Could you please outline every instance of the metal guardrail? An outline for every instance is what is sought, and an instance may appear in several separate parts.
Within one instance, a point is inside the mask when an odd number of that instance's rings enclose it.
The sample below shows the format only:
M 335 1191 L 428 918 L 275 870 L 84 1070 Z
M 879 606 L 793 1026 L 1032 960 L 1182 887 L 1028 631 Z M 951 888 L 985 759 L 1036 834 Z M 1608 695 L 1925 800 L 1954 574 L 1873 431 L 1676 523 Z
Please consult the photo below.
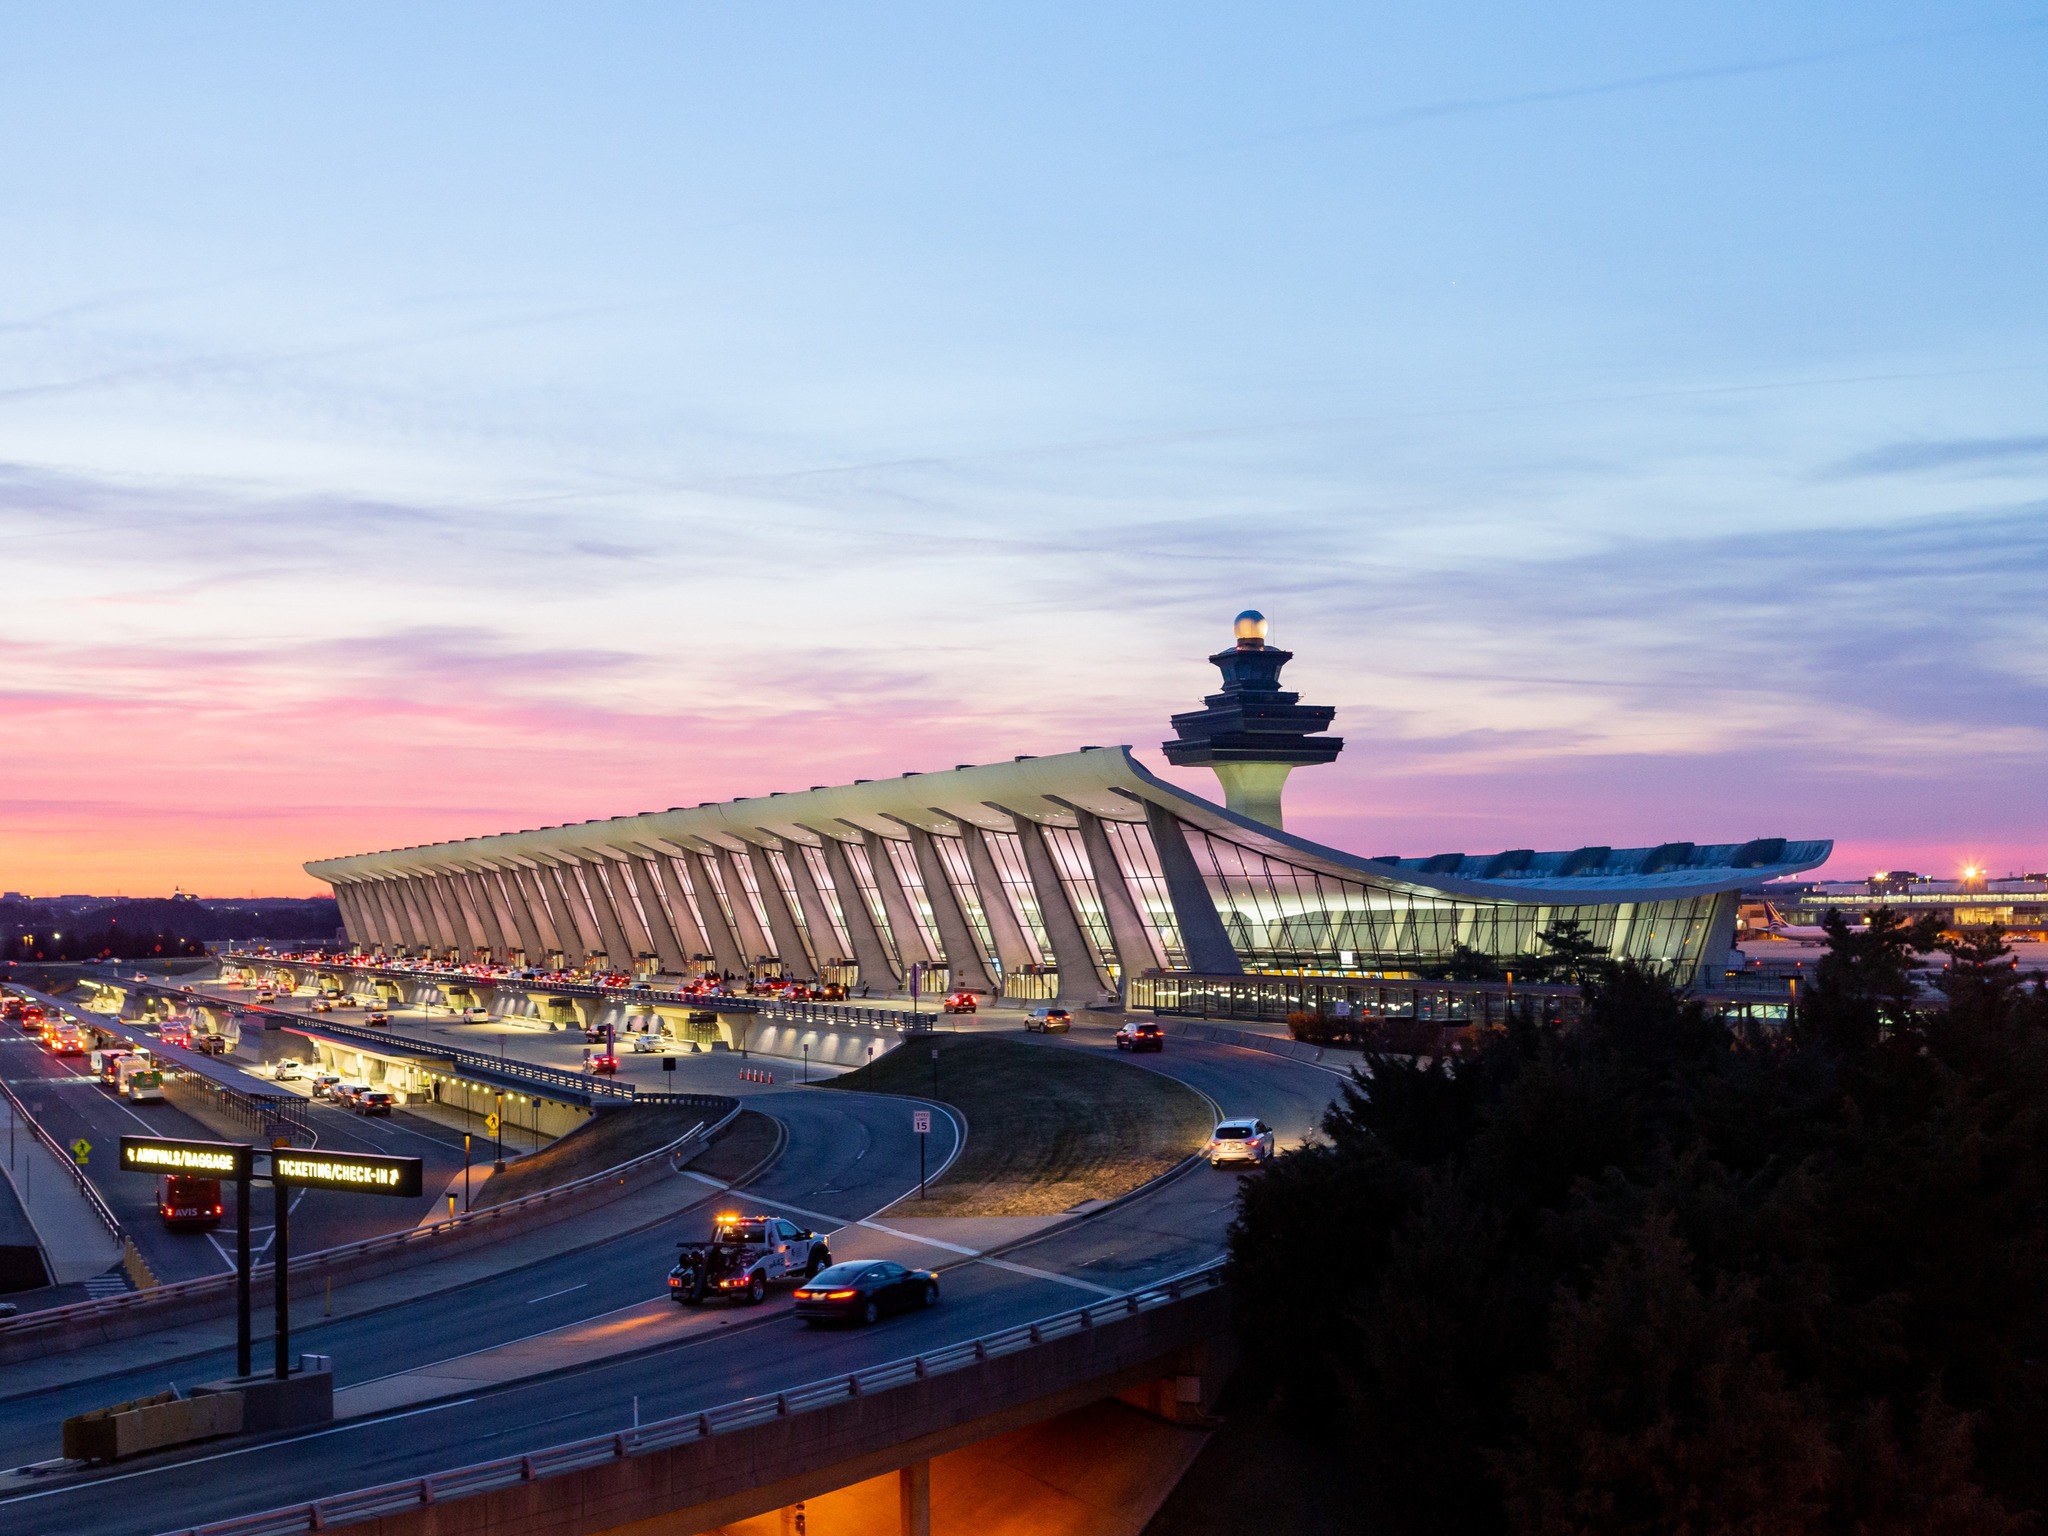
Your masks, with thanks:
M 309 1121 L 306 1101 L 294 1095 L 252 1095 L 215 1080 L 198 1069 L 174 1064 L 172 1070 L 177 1081 L 207 1095 L 221 1112 L 234 1116 L 254 1134 L 267 1138 L 277 1135 L 280 1127 L 311 1139 L 313 1132 Z
M 4 1081 L 0 1081 L 0 1093 L 4 1093 L 14 1115 L 27 1124 L 34 1136 L 70 1174 L 84 1198 L 117 1242 L 125 1241 L 126 1235 L 114 1213 L 68 1149 L 60 1145 L 26 1108 Z
M 287 1028 L 305 1034 L 332 1034 L 354 1042 L 445 1060 L 474 1072 L 485 1073 L 593 1101 L 629 1102 L 636 1096 L 632 1085 L 515 1061 L 357 1025 L 328 1023 L 281 1011 L 253 1008 L 248 1011 L 267 1012 L 289 1021 Z
M 527 991 L 629 1002 L 642 1001 L 689 1007 L 717 1007 L 729 1012 L 753 1012 L 765 1005 L 762 998 L 727 994 L 706 995 L 633 984 L 610 986 L 587 982 L 554 981 L 508 975 L 500 977 L 476 977 L 457 970 L 367 966 L 340 959 L 329 961 L 290 960 L 272 956 L 249 955 L 232 951 L 222 956 L 224 962 L 251 968 L 266 966 L 327 970 L 388 979 L 452 983 L 463 986 L 504 986 Z
M 408 1248 L 479 1224 L 501 1221 L 512 1214 L 575 1195 L 679 1153 L 692 1139 L 711 1140 L 742 1112 L 738 1099 L 712 1095 L 680 1096 L 705 1099 L 710 1109 L 722 1112 L 715 1121 L 703 1122 L 664 1146 L 583 1178 L 422 1226 L 292 1257 L 291 1272 L 312 1271 L 342 1261 Z M 0 1344 L 9 1338 L 47 1329 L 84 1325 L 146 1305 L 153 1306 L 236 1291 L 236 1277 L 231 1273 L 163 1284 L 151 1289 L 63 1307 L 44 1309 L 0 1321 Z M 260 1263 L 252 1271 L 253 1276 L 268 1275 L 274 1266 Z
M 1181 1276 L 1113 1298 L 937 1350 L 769 1394 L 758 1395 L 619 1432 L 183 1530 L 166 1536 L 298 1536 L 626 1460 L 962 1370 L 1163 1307 L 1223 1285 L 1223 1259 Z
M 913 1013 L 906 1009 L 880 1008 L 851 1004 L 761 1000 L 756 1014 L 765 1021 L 857 1026 L 903 1032 L 928 1032 L 934 1028 L 937 1015 L 932 1012 Z

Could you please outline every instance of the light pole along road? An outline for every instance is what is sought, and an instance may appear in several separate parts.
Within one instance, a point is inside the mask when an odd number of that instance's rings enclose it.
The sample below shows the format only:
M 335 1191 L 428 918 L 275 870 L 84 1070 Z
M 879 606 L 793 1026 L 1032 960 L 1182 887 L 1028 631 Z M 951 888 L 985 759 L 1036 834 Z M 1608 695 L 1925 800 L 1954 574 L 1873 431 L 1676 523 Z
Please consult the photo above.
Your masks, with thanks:
M 1203 1166 L 1132 1201 L 983 1262 L 854 1222 L 875 1212 L 879 1228 L 911 1212 L 881 1209 L 916 1190 L 917 1151 L 904 1100 L 794 1088 L 758 1094 L 749 1103 L 782 1119 L 789 1133 L 783 1156 L 742 1196 L 707 1195 L 697 1212 L 447 1293 L 302 1330 L 301 1346 L 333 1357 L 344 1401 L 350 1389 L 521 1339 L 547 1375 L 463 1384 L 458 1364 L 446 1389 L 373 1416 L 251 1445 L 238 1442 L 52 1479 L 43 1487 L 15 1479 L 0 1495 L 0 1527 L 58 1536 L 142 1536 L 627 1427 L 635 1397 L 643 1420 L 795 1384 L 965 1339 L 1182 1272 L 1221 1252 L 1238 1178 Z M 661 1293 L 678 1236 L 702 1229 L 711 1210 L 731 1204 L 777 1212 L 833 1232 L 834 1257 L 885 1256 L 944 1271 L 942 1306 L 870 1329 L 842 1333 L 803 1329 L 780 1294 L 760 1309 L 675 1309 Z M 1189 1080 L 1232 1114 L 1257 1114 L 1280 1128 L 1283 1144 L 1304 1134 L 1341 1079 L 1317 1068 L 1255 1051 L 1176 1040 L 1144 1066 Z M 214 1356 L 0 1401 L 0 1466 L 19 1466 L 55 1455 L 55 1426 L 65 1414 L 161 1388 L 166 1376 L 194 1381 L 226 1373 Z M 628 1328 L 649 1340 L 624 1356 L 579 1359 L 580 1339 Z M 934 1115 L 931 1153 L 936 1168 L 953 1154 L 951 1116 Z M 1091 1030 L 1057 1048 L 1096 1048 Z M 568 1341 L 567 1353 L 550 1354 L 539 1335 Z

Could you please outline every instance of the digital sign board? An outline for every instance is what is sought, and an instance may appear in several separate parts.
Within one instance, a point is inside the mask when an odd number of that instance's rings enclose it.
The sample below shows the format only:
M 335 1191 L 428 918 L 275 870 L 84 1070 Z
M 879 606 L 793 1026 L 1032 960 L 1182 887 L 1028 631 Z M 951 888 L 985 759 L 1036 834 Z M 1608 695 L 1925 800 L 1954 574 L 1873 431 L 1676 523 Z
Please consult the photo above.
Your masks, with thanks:
M 270 1153 L 271 1177 L 299 1186 L 409 1197 L 422 1194 L 422 1159 L 324 1151 L 317 1149 L 277 1148 Z
M 120 1167 L 126 1171 L 224 1179 L 242 1178 L 249 1174 L 252 1149 L 248 1145 L 132 1136 L 120 1137 Z

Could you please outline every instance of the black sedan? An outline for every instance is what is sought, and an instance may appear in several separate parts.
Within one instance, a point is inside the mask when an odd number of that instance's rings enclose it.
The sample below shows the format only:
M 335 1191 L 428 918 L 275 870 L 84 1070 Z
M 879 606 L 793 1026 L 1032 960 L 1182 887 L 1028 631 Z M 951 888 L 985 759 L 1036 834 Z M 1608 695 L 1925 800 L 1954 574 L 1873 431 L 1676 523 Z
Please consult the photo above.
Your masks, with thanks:
M 930 1271 L 909 1269 L 886 1260 L 839 1263 L 821 1271 L 794 1293 L 795 1312 L 808 1321 L 841 1320 L 872 1324 L 888 1313 L 932 1306 L 939 1300 L 938 1276 Z

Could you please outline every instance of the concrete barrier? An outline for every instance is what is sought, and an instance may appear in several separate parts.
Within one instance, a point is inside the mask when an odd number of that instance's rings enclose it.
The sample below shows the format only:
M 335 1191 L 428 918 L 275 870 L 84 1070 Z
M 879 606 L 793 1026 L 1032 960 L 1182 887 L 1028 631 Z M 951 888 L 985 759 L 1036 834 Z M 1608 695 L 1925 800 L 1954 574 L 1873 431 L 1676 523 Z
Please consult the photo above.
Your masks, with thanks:
M 67 1460 L 110 1462 L 156 1450 L 239 1432 L 243 1429 L 243 1400 L 236 1392 L 218 1392 L 182 1398 L 170 1392 L 89 1412 L 62 1421 L 62 1451 Z
M 189 1529 L 180 1536 L 287 1536 L 373 1521 L 375 1536 L 593 1536 L 641 1521 L 659 1520 L 662 1531 L 706 1531 L 842 1487 L 1166 1378 L 1168 1402 L 1199 1414 L 1211 1405 L 1229 1361 L 1206 1346 L 1227 1331 L 1228 1309 L 1220 1262 L 1175 1280 L 922 1355 L 582 1441 Z
M 583 1208 L 606 1202 L 666 1173 L 672 1162 L 693 1156 L 741 1112 L 737 1099 L 721 1099 L 730 1109 L 666 1146 L 585 1178 L 438 1222 L 296 1257 L 290 1262 L 294 1289 L 329 1278 L 346 1283 L 492 1244 L 555 1220 L 562 1200 L 577 1199 Z M 233 1312 L 237 1285 L 232 1273 L 160 1285 L 150 1290 L 33 1312 L 0 1322 L 0 1365 L 41 1356 L 56 1347 L 75 1348 L 150 1332 L 175 1324 Z M 254 1268 L 253 1281 L 266 1287 L 273 1268 L 267 1264 Z
M 1358 1051 L 1322 1047 L 1309 1043 L 1219 1024 L 1163 1017 L 1158 1020 L 1170 1035 L 1257 1050 L 1342 1071 L 1358 1065 L 1362 1058 Z

